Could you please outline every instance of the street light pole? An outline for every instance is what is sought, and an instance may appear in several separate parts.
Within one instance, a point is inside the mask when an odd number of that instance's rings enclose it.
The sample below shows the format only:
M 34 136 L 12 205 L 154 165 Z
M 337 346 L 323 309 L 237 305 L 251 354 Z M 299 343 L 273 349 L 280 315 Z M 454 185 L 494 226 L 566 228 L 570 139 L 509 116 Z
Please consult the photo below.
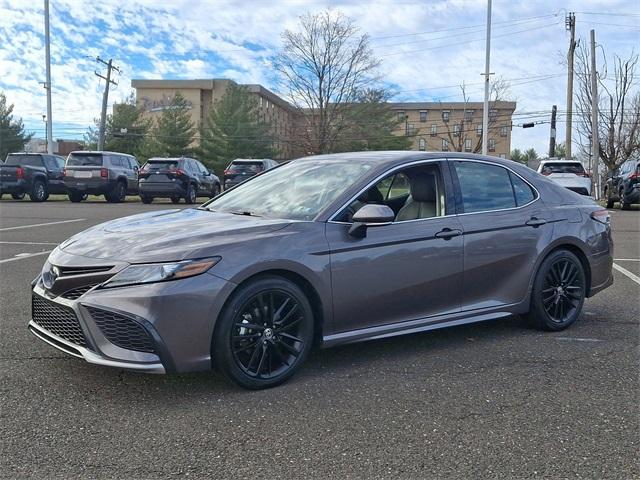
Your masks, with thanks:
M 486 36 L 486 49 L 485 70 L 484 74 L 485 78 L 485 91 L 484 95 L 483 118 L 482 141 L 482 154 L 487 156 L 488 148 L 488 137 L 489 109 L 489 91 L 490 83 L 489 85 L 490 67 L 490 50 L 491 28 L 491 12 L 492 0 L 487 0 L 487 13 Z
M 47 121 L 46 125 L 47 147 L 47 154 L 53 154 L 52 118 L 51 86 L 51 71 L 50 48 L 49 17 L 49 0 L 44 0 L 45 37 L 46 76 L 47 104 Z

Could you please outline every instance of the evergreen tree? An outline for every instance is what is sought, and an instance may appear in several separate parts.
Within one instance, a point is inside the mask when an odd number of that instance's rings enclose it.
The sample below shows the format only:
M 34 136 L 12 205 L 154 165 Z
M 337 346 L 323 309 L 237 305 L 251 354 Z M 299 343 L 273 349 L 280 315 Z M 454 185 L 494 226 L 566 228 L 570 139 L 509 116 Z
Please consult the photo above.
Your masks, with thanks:
M 273 138 L 270 124 L 260 119 L 258 101 L 243 87 L 231 83 L 227 88 L 224 95 L 213 104 L 201 128 L 201 139 L 199 152 L 202 162 L 217 171 L 222 170 L 228 162 L 236 158 L 271 158 L 277 153 L 273 147 Z
M 140 157 L 144 160 L 154 156 L 173 157 L 178 157 L 191 154 L 193 150 L 192 144 L 196 130 L 191 117 L 189 104 L 181 94 L 177 92 L 170 103 L 164 110 L 153 127 L 140 146 Z
M 114 106 L 112 115 L 108 116 L 106 124 L 106 133 L 105 150 L 131 154 L 138 156 L 141 152 L 141 148 L 150 129 L 151 124 L 150 120 L 142 118 L 143 111 L 136 105 L 133 93 L 125 102 Z
M 6 95 L 0 91 L 0 162 L 4 161 L 8 153 L 19 151 L 23 151 L 26 143 L 33 137 L 33 133 L 25 133 L 24 126 L 22 119 L 14 119 L 13 114 L 14 104 L 7 105 Z

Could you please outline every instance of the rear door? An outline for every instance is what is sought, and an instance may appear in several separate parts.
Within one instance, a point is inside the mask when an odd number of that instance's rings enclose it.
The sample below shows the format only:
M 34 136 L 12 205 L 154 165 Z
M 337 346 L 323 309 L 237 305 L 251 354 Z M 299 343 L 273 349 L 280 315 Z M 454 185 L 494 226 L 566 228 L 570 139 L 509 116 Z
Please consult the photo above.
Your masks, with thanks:
M 178 160 L 149 160 L 143 167 L 141 171 L 141 177 L 145 184 L 152 184 L 171 183 L 176 181 L 179 164 Z
M 101 177 L 101 171 L 103 167 L 103 155 L 100 153 L 73 153 L 68 156 L 65 168 L 65 179 L 73 179 L 74 183 L 80 185 L 91 183 L 93 179 L 99 180 Z
M 534 266 L 539 254 L 551 240 L 553 224 L 535 189 L 514 172 L 500 165 L 484 161 L 451 159 L 450 164 L 456 188 L 458 212 L 464 235 L 464 285 L 460 292 L 462 311 L 474 310 L 518 303 L 525 297 Z

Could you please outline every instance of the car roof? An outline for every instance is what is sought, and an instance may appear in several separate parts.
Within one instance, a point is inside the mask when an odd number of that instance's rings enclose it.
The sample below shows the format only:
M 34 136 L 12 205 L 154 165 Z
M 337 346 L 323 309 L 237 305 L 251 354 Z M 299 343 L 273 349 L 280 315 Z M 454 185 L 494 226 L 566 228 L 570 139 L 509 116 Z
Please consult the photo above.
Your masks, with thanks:
M 70 155 L 86 154 L 93 155 L 103 154 L 118 155 L 133 157 L 133 155 L 128 154 L 119 152 L 105 151 L 95 151 L 85 150 L 81 150 L 79 151 L 74 151 L 70 152 Z
M 551 160 L 542 160 L 541 159 L 540 164 L 545 164 L 549 163 L 553 164 L 554 163 L 575 163 L 582 164 L 582 162 L 578 160 L 570 159 L 553 159 Z
M 243 163 L 258 162 L 271 161 L 271 159 L 261 159 L 263 158 L 257 159 L 247 159 L 237 158 L 232 161 L 232 163 Z

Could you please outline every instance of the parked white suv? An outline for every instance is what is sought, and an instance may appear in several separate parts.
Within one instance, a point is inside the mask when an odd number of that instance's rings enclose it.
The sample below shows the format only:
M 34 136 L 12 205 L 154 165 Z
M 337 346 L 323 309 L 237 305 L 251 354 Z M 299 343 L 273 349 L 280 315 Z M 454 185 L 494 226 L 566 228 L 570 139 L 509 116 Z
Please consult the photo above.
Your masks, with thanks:
M 537 172 L 547 176 L 557 183 L 566 188 L 582 195 L 591 196 L 592 182 L 590 175 L 585 171 L 581 162 L 570 160 L 545 160 L 540 162 Z

